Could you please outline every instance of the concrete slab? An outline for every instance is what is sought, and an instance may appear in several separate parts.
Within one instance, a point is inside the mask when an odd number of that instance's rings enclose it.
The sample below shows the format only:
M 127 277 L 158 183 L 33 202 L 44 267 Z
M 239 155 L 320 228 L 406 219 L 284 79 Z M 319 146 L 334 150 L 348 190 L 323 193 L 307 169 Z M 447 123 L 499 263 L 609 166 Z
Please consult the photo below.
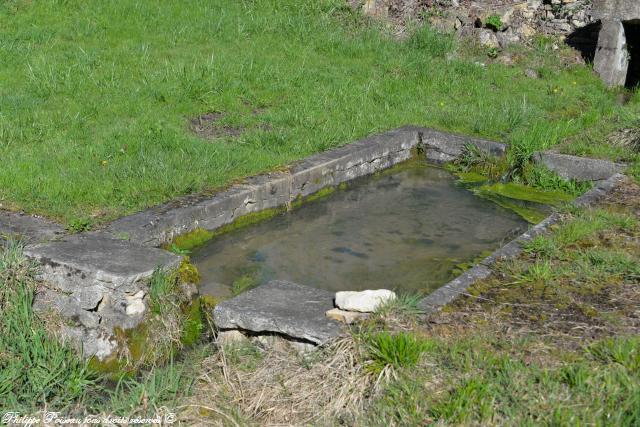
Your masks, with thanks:
M 341 330 L 339 323 L 326 317 L 325 313 L 334 307 L 333 302 L 334 293 L 323 290 L 309 287 L 286 281 L 274 280 L 231 299 L 218 304 L 213 311 L 214 324 L 221 330 L 231 330 L 238 329 L 255 333 L 277 333 L 293 338 L 310 342 L 319 345 L 340 334 Z
M 41 279 L 56 285 L 60 290 L 76 293 L 79 287 L 86 288 L 96 285 L 109 289 L 118 289 L 127 293 L 126 288 L 150 276 L 157 267 L 168 269 L 178 267 L 181 257 L 160 249 L 152 248 L 113 238 L 102 233 L 90 233 L 69 236 L 63 240 L 27 246 L 24 251 L 26 255 L 41 264 Z

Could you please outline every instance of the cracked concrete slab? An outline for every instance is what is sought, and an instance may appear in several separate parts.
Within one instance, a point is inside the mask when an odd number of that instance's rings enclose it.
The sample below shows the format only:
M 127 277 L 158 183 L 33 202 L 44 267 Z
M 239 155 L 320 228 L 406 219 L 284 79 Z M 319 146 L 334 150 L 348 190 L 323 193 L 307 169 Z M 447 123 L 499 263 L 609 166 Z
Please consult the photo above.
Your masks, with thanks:
M 263 285 L 259 286 L 236 297 L 218 304 L 213 311 L 214 322 L 220 330 L 241 330 L 253 333 L 276 333 L 299 340 L 303 340 L 319 345 L 340 334 L 341 328 L 339 323 L 326 317 L 325 313 L 334 307 L 333 300 L 334 294 L 325 290 L 309 287 L 286 281 L 275 280 Z

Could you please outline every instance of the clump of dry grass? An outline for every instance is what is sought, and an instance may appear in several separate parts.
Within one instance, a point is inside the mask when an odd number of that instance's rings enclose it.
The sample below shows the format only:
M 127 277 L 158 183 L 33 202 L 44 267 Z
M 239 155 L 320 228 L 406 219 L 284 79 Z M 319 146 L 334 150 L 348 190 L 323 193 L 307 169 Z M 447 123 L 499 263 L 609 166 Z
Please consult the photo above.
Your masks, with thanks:
M 233 347 L 225 347 L 203 363 L 204 371 L 187 411 L 182 416 L 190 422 L 214 420 L 221 425 L 240 424 L 251 421 L 264 425 L 299 425 L 343 422 L 350 424 L 362 411 L 367 401 L 377 391 L 378 377 L 366 369 L 360 359 L 357 342 L 350 336 L 336 340 L 325 347 L 305 356 L 289 352 L 271 350 L 261 353 L 256 364 L 249 369 L 241 368 L 244 361 L 231 354 Z

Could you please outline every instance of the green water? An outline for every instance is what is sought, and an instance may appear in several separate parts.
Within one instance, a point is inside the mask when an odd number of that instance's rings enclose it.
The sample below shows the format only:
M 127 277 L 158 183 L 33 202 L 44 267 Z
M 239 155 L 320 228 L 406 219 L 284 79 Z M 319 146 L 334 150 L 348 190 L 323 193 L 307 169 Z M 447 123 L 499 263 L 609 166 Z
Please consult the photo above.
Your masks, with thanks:
M 264 283 L 277 278 L 334 291 L 385 288 L 408 292 L 428 293 L 455 277 L 456 265 L 470 261 L 482 254 L 497 248 L 505 241 L 526 229 L 527 223 L 514 213 L 476 195 L 458 184 L 451 174 L 444 170 L 417 163 L 386 172 L 381 175 L 357 180 L 346 189 L 261 223 L 219 236 L 192 254 L 192 260 L 202 274 L 201 293 L 228 298 L 232 293 L 232 284 Z

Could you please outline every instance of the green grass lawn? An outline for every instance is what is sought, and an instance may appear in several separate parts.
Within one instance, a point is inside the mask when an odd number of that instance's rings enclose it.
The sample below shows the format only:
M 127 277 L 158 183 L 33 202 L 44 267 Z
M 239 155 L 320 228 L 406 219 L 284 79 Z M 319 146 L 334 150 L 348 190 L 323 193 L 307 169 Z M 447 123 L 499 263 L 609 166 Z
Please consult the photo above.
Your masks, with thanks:
M 349 10 L 343 0 L 296 1 L 292 0 L 222 0 L 181 2 L 110 0 L 100 2 L 17 0 L 0 2 L 0 203 L 6 208 L 42 214 L 68 223 L 79 219 L 103 222 L 185 194 L 220 187 L 237 178 L 268 170 L 369 134 L 411 123 L 499 139 L 513 144 L 519 157 L 585 131 L 626 123 L 639 115 L 640 99 L 636 94 L 626 106 L 616 104 L 616 93 L 606 90 L 586 66 L 564 66 L 544 40 L 528 53 L 516 55 L 516 66 L 477 63 L 490 61 L 484 52 L 462 49 L 452 40 L 423 29 L 404 40 L 397 40 Z M 223 113 L 220 125 L 245 129 L 240 136 L 205 140 L 190 133 L 188 119 L 209 112 Z M 532 80 L 522 73 L 527 66 L 536 69 L 542 78 Z

